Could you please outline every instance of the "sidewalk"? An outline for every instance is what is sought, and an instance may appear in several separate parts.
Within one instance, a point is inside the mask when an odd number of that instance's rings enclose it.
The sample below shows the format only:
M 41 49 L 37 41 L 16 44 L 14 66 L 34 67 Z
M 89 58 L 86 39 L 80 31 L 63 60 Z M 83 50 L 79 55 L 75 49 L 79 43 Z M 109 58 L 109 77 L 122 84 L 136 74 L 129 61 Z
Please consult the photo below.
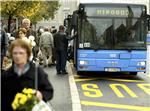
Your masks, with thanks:
M 69 73 L 68 75 L 57 75 L 56 72 L 55 66 L 51 66 L 53 67 L 48 67 L 43 69 L 48 73 L 49 79 L 51 82 L 54 88 L 54 94 L 53 98 L 50 102 L 55 111 L 72 111 L 72 104 L 70 91 L 69 80 L 68 81 L 69 77 Z

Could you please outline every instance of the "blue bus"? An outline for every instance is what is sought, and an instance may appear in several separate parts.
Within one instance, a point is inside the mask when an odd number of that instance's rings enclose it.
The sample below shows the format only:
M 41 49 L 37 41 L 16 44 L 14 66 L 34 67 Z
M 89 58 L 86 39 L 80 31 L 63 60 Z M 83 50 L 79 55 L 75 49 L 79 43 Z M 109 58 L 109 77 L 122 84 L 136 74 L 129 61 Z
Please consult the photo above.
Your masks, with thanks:
M 83 3 L 79 5 L 78 10 L 74 11 L 73 14 L 68 16 L 64 21 L 67 28 L 67 33 L 71 35 L 71 31 L 77 31 L 77 37 L 74 41 L 74 64 L 76 68 L 78 74 L 89 71 L 94 71 L 115 72 L 127 72 L 135 76 L 139 72 L 146 72 L 146 58 L 147 52 L 146 45 L 147 31 L 148 33 L 147 22 L 147 10 L 145 5 L 129 4 L 115 4 L 93 3 L 83 4 Z

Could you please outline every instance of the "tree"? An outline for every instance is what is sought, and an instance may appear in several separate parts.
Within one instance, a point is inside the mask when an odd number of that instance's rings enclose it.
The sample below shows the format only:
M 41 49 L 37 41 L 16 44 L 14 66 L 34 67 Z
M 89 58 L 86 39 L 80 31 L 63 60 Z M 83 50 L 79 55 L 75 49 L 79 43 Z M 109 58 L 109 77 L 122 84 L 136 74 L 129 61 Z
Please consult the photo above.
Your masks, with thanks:
M 34 22 L 32 23 L 35 23 L 40 20 L 44 18 L 44 19 L 48 20 L 49 18 L 53 19 L 55 14 L 58 9 L 59 9 L 60 5 L 58 1 L 46 1 L 39 4 L 41 4 L 40 12 L 39 10 L 35 15 L 34 13 L 33 17 L 32 15 L 30 19 Z
M 57 10 L 58 10 L 59 6 L 60 6 L 58 1 L 49 1 L 43 0 L 45 1 L 41 0 L 31 1 L 22 0 L 24 1 L 16 0 L 11 0 L 7 1 L 3 0 L 1 2 L 1 6 L 0 13 L 1 11 L 1 16 L 8 19 L 8 32 L 10 32 L 10 23 L 12 18 L 17 17 L 15 18 L 19 17 L 28 18 L 30 19 L 32 23 L 35 23 L 40 20 L 44 18 L 46 19 L 53 18 L 54 18 L 54 15 Z
M 53 19 L 54 17 L 55 12 L 57 11 L 60 6 L 59 2 L 57 1 L 46 1 L 45 4 L 46 8 L 47 6 L 46 13 L 47 11 L 46 15 L 44 12 L 42 15 L 45 19 L 49 19 L 49 17 Z

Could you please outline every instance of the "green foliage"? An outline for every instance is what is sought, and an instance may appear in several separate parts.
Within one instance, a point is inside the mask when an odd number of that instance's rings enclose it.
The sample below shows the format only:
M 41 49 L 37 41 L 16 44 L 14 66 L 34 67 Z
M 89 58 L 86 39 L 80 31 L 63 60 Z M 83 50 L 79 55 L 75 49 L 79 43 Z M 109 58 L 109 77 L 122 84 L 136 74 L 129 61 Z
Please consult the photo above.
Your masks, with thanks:
M 28 18 L 34 23 L 35 23 L 40 20 L 45 19 L 54 18 L 54 15 L 56 11 L 57 11 L 60 6 L 58 1 L 54 1 L 38 0 L 31 1 L 23 0 L 24 1 L 16 0 L 11 0 L 7 1 L 3 0 L 1 2 L 0 13 L 1 11 L 1 16 L 7 18 L 12 17 L 10 18 L 17 17 L 21 17 Z
M 46 12 L 48 13 L 44 13 L 42 14 L 45 19 L 49 19 L 50 16 L 53 20 L 55 12 L 57 11 L 60 6 L 59 2 L 57 1 L 46 1 L 44 5 L 47 7 Z

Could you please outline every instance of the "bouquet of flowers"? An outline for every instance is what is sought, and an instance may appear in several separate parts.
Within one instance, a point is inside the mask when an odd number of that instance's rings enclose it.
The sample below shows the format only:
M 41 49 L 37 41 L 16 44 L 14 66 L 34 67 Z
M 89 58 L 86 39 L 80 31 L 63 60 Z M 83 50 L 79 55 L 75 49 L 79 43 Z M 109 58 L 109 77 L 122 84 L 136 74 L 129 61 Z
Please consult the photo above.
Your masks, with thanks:
M 36 90 L 30 88 L 26 89 L 28 88 L 24 88 L 22 91 L 22 93 L 17 93 L 13 102 L 12 103 L 12 108 L 17 111 L 52 111 L 52 107 L 48 106 L 49 105 L 42 100 L 39 100 L 36 96 Z
M 17 93 L 13 102 L 12 103 L 12 107 L 14 110 L 21 111 L 31 111 L 34 106 L 40 101 L 37 99 L 35 93 L 36 95 L 36 91 L 30 88 L 26 89 L 28 88 L 24 88 L 22 91 L 22 93 Z

